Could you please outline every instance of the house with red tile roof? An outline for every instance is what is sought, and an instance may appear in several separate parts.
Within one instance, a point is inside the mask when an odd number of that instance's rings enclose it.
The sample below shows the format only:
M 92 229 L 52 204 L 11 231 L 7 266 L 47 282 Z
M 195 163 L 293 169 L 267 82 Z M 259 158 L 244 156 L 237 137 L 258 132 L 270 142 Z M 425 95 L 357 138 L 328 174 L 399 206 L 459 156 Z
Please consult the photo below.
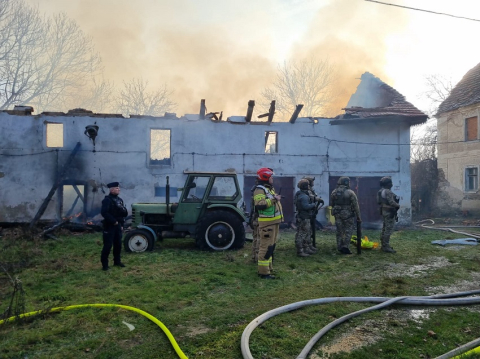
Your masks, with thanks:
M 440 105 L 436 115 L 438 122 L 438 167 L 440 178 L 439 189 L 437 197 L 437 206 L 443 211 L 458 210 L 466 212 L 480 212 L 479 176 L 480 158 L 480 134 L 479 130 L 480 106 L 480 62 L 465 74 L 462 79 L 453 89 L 450 94 Z

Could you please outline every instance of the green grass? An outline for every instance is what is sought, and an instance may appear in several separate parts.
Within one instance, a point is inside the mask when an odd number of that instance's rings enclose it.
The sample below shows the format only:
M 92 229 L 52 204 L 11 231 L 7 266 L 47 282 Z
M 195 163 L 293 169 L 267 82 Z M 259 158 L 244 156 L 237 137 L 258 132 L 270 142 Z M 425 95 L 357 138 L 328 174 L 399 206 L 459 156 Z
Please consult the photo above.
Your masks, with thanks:
M 431 240 L 466 237 L 462 235 L 430 230 L 402 230 L 394 233 L 390 242 L 398 254 L 392 255 L 375 250 L 364 250 L 361 255 L 342 256 L 336 253 L 334 231 L 317 231 L 318 254 L 305 258 L 296 257 L 293 231 L 282 231 L 275 256 L 274 266 L 280 280 L 260 280 L 256 274 L 256 267 L 251 261 L 251 242 L 239 251 L 205 252 L 196 250 L 192 239 L 167 239 L 157 244 L 154 251 L 141 254 L 122 254 L 126 268 L 113 267 L 107 273 L 100 270 L 101 233 L 75 235 L 64 231 L 57 235 L 59 239 L 30 241 L 5 235 L 0 240 L 0 264 L 7 270 L 9 277 L 0 267 L 0 314 L 8 309 L 13 291 L 9 276 L 19 279 L 25 292 L 25 312 L 61 306 L 98 303 L 119 304 L 136 307 L 153 315 L 168 328 L 188 358 L 241 359 L 240 340 L 243 330 L 255 317 L 277 307 L 308 299 L 347 296 L 418 296 L 443 292 L 439 288 L 479 289 L 480 246 L 443 247 L 431 244 Z M 158 326 L 141 315 L 118 308 L 83 308 L 39 316 L 0 325 L 0 358 L 177 358 L 168 339 Z M 480 332 L 479 305 L 464 307 L 425 307 L 413 309 L 428 309 L 428 317 L 417 323 L 409 315 L 410 307 L 398 305 L 392 308 L 372 312 L 353 319 L 328 332 L 313 349 L 319 358 L 328 345 L 336 343 L 347 334 L 366 339 L 375 336 L 380 336 L 370 344 L 331 354 L 329 358 L 433 358 L 478 337 Z M 314 334 L 337 318 L 372 305 L 364 303 L 334 303 L 318 306 L 310 306 L 272 318 L 254 331 L 250 339 L 250 348 L 254 358 L 295 358 Z M 379 231 L 364 231 L 370 240 L 378 241 Z M 131 332 L 122 321 L 136 326 Z

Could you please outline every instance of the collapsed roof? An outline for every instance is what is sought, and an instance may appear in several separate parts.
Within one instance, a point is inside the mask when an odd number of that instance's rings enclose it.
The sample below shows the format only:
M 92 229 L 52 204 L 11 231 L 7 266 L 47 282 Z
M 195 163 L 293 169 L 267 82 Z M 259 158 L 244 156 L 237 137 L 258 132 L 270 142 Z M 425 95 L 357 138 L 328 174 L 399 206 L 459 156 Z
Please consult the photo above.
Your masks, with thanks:
M 345 114 L 337 116 L 336 120 L 329 122 L 333 125 L 344 124 L 362 120 L 362 122 L 375 122 L 406 121 L 410 126 L 424 123 L 429 117 L 409 102 L 404 99 L 406 98 L 393 88 L 376 77 L 369 72 L 365 72 L 361 77 L 361 81 L 357 88 L 356 92 L 352 95 L 345 109 Z

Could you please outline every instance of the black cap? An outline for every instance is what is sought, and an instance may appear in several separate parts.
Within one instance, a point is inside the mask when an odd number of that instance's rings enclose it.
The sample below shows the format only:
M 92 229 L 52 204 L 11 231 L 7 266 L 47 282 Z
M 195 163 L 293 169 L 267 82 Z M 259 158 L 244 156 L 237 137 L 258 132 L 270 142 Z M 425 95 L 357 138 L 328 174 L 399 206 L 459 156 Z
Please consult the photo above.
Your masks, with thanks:
M 106 185 L 108 186 L 106 187 L 110 188 L 115 187 L 119 187 L 119 182 L 113 182 Z

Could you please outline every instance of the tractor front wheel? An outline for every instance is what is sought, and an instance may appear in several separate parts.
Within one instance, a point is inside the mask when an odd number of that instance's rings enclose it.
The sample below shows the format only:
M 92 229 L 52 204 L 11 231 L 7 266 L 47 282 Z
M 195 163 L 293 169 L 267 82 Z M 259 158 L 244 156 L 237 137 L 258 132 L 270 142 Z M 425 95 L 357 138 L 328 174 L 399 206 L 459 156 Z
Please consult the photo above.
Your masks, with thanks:
M 196 233 L 196 244 L 199 249 L 206 250 L 213 250 L 218 251 L 222 250 L 242 248 L 245 242 L 245 230 L 240 217 L 231 212 L 223 210 L 217 210 L 215 211 L 207 212 L 200 220 L 197 226 Z
M 139 252 L 137 253 L 148 251 L 152 251 L 154 248 L 154 239 L 151 233 L 144 229 L 137 229 L 129 231 L 125 234 L 124 239 L 124 245 L 125 251 L 130 252 Z

